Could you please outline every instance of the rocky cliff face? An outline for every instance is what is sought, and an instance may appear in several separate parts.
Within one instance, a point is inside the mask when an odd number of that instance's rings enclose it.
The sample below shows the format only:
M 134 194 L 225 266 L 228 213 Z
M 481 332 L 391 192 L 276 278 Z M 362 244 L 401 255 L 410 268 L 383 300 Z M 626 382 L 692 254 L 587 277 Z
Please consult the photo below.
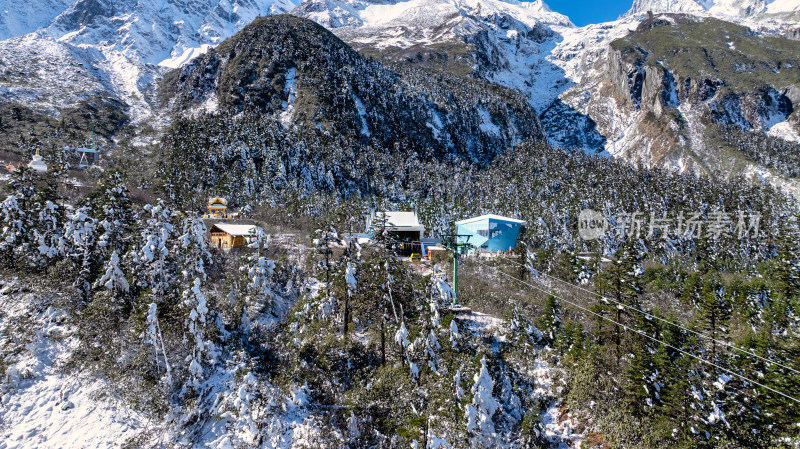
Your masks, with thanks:
M 794 86 L 788 86 L 781 92 L 769 85 L 755 86 L 748 90 L 740 91 L 729 88 L 724 80 L 717 78 L 704 78 L 698 79 L 687 76 L 675 75 L 661 63 L 651 64 L 646 63 L 647 54 L 641 48 L 629 49 L 618 49 L 611 48 L 609 52 L 608 75 L 617 95 L 625 99 L 625 104 L 630 108 L 652 114 L 657 118 L 661 118 L 667 108 L 677 109 L 682 103 L 692 108 L 707 108 L 708 116 L 716 123 L 737 125 L 743 129 L 766 132 L 779 121 L 787 121 L 793 113 L 795 104 L 787 94 L 796 96 L 798 88 Z
M 755 158 L 752 146 L 763 147 L 769 135 L 800 143 L 797 107 L 800 72 L 792 58 L 778 57 L 777 52 L 783 55 L 797 44 L 784 39 L 755 37 L 745 28 L 712 19 L 696 19 L 681 15 L 657 15 L 640 24 L 636 32 L 609 45 L 605 67 L 607 81 L 592 88 L 592 102 L 600 105 L 612 100 L 617 109 L 616 120 L 597 120 L 599 132 L 610 139 L 606 147 L 613 155 L 639 161 L 645 164 L 724 177 L 757 174 L 796 190 L 796 181 L 784 179 L 761 165 L 763 158 Z M 741 139 L 742 143 L 721 142 L 717 134 L 722 128 L 730 132 L 731 127 L 752 134 L 753 138 Z M 788 150 L 773 158 L 781 165 L 792 156 Z M 589 107 L 596 114 L 603 111 Z

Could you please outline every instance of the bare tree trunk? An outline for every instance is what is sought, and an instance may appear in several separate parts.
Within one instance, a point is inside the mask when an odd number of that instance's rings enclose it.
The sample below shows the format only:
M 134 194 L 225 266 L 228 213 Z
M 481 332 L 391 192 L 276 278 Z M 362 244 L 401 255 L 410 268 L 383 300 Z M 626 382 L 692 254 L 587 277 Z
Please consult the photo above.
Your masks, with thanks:
M 384 365 L 386 363 L 385 342 L 385 334 L 386 316 L 386 312 L 384 309 L 381 321 L 381 341 L 380 345 L 381 359 L 381 365 Z
M 349 323 L 349 316 L 350 312 L 349 307 L 350 292 L 348 291 L 346 298 L 345 296 L 345 301 L 343 317 L 343 336 L 346 336 L 348 331 Z

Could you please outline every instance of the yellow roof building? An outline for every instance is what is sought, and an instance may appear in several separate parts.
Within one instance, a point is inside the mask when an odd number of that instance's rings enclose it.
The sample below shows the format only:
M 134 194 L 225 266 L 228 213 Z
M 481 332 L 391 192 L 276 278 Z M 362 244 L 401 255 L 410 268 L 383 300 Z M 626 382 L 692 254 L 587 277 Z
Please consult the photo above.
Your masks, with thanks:
M 209 199 L 207 209 L 208 207 L 209 216 L 214 217 L 222 217 L 225 215 L 227 208 L 227 199 L 217 196 Z

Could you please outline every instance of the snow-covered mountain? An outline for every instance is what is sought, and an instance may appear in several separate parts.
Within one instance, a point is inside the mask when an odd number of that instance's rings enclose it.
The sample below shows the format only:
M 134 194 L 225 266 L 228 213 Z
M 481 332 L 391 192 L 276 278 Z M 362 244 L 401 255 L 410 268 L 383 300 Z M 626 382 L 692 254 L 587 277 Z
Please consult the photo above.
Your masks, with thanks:
M 35 0 L 26 7 L 7 1 L 0 22 L 0 62 L 17 70 L 0 79 L 0 94 L 6 101 L 19 103 L 56 115 L 61 107 L 99 95 L 117 99 L 129 105 L 127 112 L 135 122 L 150 119 L 154 113 L 154 83 L 168 69 L 180 66 L 240 30 L 258 16 L 287 12 L 318 22 L 359 51 L 377 59 L 431 67 L 504 85 L 523 93 L 538 112 L 552 144 L 602 153 L 678 170 L 710 170 L 707 156 L 693 161 L 691 155 L 705 148 L 701 130 L 685 131 L 654 146 L 639 120 L 650 111 L 619 97 L 626 89 L 614 70 L 624 66 L 634 72 L 644 69 L 621 64 L 619 55 L 610 51 L 611 43 L 634 32 L 643 21 L 668 22 L 673 19 L 660 13 L 682 13 L 687 17 L 718 18 L 741 24 L 763 33 L 800 33 L 799 0 L 635 0 L 629 12 L 615 21 L 577 28 L 563 15 L 552 11 L 543 1 L 491 0 L 185 0 Z M 761 118 L 748 121 L 756 131 L 792 141 L 800 138 L 797 120 L 754 106 L 749 109 L 764 111 Z M 686 123 L 695 123 L 707 110 L 683 103 L 673 111 Z M 696 142 L 695 148 L 682 156 L 662 149 L 683 140 Z M 791 82 L 773 86 L 781 99 Z M 707 78 L 712 85 L 719 76 L 711 74 Z M 791 75 L 794 69 L 787 66 L 784 73 Z M 41 58 L 28 58 L 27 54 L 40 54 Z M 665 61 L 667 74 L 674 75 Z
M 504 0 L 308 0 L 291 13 L 316 21 L 356 48 L 397 60 L 424 60 L 452 71 L 468 73 L 519 90 L 527 95 L 537 110 L 547 106 L 560 88 L 556 85 L 564 80 L 564 71 L 546 60 L 562 33 L 575 27 L 567 17 L 552 11 L 543 1 L 527 2 Z
M 25 2 L 14 0 L 4 0 L 0 2 L 0 40 L 2 40 L 27 34 L 48 25 L 75 0 L 41 0 L 30 2 Z
M 217 44 L 260 16 L 287 12 L 297 5 L 297 0 L 52 0 L 36 0 L 32 2 L 6 2 L 5 9 L 0 18 L 0 40 L 21 36 L 38 30 L 62 42 L 77 46 L 92 46 L 104 50 L 114 50 L 134 59 L 138 62 L 176 66 L 190 58 L 197 48 Z
M 645 17 L 648 12 L 656 13 L 682 13 L 697 16 L 713 17 L 741 24 L 758 31 L 769 33 L 778 33 L 793 39 L 800 39 L 800 3 L 796 0 L 634 0 L 633 6 L 625 15 L 641 19 Z
M 762 19 L 796 19 L 800 9 L 800 3 L 795 0 L 635 0 L 628 14 L 635 14 L 646 13 L 650 11 L 654 13 L 683 13 L 699 15 L 707 14 L 718 18 L 741 19 L 753 18 Z
M 136 0 L 77 0 L 44 29 L 59 40 L 78 46 L 87 45 L 116 50 L 141 62 L 175 67 L 188 60 L 197 48 L 217 44 L 260 16 L 287 12 L 297 4 L 290 0 Z
M 567 105 L 559 96 L 574 86 L 588 86 L 603 78 L 602 64 L 597 65 L 598 60 L 603 60 L 610 42 L 625 35 L 637 26 L 640 19 L 627 16 L 615 22 L 577 28 L 566 17 L 552 11 L 543 1 L 521 2 L 513 0 L 440 0 L 432 1 L 410 0 L 375 1 L 353 0 L 308 0 L 291 13 L 314 20 L 330 29 L 341 38 L 363 52 L 381 57 L 424 65 L 434 65 L 447 70 L 480 78 L 513 88 L 523 93 L 542 116 L 551 142 L 564 147 L 580 147 L 589 152 L 603 151 L 606 140 L 597 130 L 593 119 L 578 110 L 580 105 Z
M 135 122 L 147 119 L 153 115 L 151 96 L 154 81 L 167 69 L 179 66 L 203 51 L 229 37 L 259 16 L 287 12 L 298 4 L 292 0 L 37 0 L 30 2 L 6 2 L 0 21 L 0 61 L 22 73 L 28 81 L 23 83 L 7 78 L 0 79 L 0 93 L 5 100 L 39 108 L 54 114 L 77 99 L 85 99 L 101 93 L 118 99 L 131 106 L 130 115 Z M 26 55 L 40 53 L 43 57 L 32 59 Z
M 611 51 L 611 43 L 637 31 L 649 19 L 650 27 L 676 20 L 659 12 L 681 12 L 688 22 L 699 20 L 692 30 L 703 29 L 703 18 L 718 17 L 767 34 L 785 33 L 799 22 L 792 17 L 800 2 L 712 1 L 672 0 L 636 1 L 630 11 L 616 21 L 577 28 L 566 17 L 554 12 L 542 2 L 523 3 L 512 0 L 417 1 L 308 0 L 291 12 L 321 23 L 354 47 L 376 57 L 431 66 L 491 81 L 523 92 L 539 113 L 552 144 L 603 153 L 649 165 L 684 171 L 709 172 L 726 176 L 755 174 L 785 186 L 771 171 L 751 161 L 740 167 L 738 160 L 720 156 L 708 141 L 706 124 L 731 123 L 762 136 L 773 136 L 790 141 L 800 140 L 797 123 L 780 104 L 792 101 L 781 92 L 793 83 L 794 74 L 767 87 L 754 78 L 735 88 L 736 92 L 694 101 L 663 105 L 671 112 L 652 121 L 652 109 L 619 96 L 629 88 L 615 72 L 626 69 L 633 78 L 644 67 L 625 66 L 619 54 Z M 707 39 L 700 30 L 699 45 L 713 47 L 730 34 L 710 26 Z M 736 117 L 750 114 L 749 119 L 739 121 L 718 116 L 713 123 L 708 119 L 709 110 L 723 103 Z M 727 57 L 750 59 L 753 64 L 771 65 L 774 61 L 759 61 L 760 52 L 738 54 L 734 43 Z M 719 77 L 733 83 L 733 77 L 710 73 L 701 75 L 711 84 Z M 679 37 L 672 36 L 670 45 L 685 46 Z M 681 76 L 667 68 L 664 76 Z M 658 97 L 662 92 L 654 88 L 649 93 Z M 763 94 L 777 101 L 761 101 Z M 763 54 L 775 55 L 765 48 Z M 683 81 L 693 83 L 688 75 Z M 763 45 L 753 39 L 750 44 Z M 692 124 L 688 129 L 680 123 Z

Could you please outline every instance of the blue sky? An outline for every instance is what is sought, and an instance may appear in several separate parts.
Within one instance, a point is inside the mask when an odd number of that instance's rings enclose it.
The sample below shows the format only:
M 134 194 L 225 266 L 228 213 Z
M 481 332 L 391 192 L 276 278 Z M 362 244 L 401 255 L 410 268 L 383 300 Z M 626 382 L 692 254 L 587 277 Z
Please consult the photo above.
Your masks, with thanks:
M 633 3 L 633 0 L 544 0 L 547 5 L 553 10 L 568 16 L 576 26 L 582 26 L 593 23 L 597 23 L 615 20 L 618 16 L 628 11 Z

